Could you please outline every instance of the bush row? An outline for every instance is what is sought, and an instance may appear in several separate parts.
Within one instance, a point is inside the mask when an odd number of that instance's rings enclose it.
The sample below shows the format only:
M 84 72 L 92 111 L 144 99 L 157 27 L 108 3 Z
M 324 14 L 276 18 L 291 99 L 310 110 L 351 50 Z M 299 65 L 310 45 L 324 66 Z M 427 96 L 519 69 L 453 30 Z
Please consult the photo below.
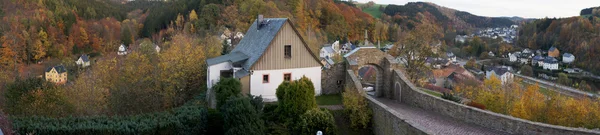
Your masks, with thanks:
M 12 117 L 14 129 L 20 134 L 32 133 L 49 135 L 60 134 L 206 134 L 207 116 L 208 114 L 205 108 L 197 106 L 183 106 L 169 111 L 129 116 L 115 116 L 111 117 L 105 116 L 81 117 L 50 118 L 48 117 Z

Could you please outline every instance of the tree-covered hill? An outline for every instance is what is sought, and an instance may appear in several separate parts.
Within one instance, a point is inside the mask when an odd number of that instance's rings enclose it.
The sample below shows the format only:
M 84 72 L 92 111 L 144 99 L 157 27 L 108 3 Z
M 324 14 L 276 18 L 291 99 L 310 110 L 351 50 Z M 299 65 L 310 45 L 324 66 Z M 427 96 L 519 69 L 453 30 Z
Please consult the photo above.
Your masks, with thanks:
M 553 46 L 558 48 L 561 53 L 571 53 L 576 57 L 575 66 L 584 68 L 592 71 L 596 73 L 600 73 L 600 64 L 597 58 L 600 53 L 600 28 L 600 18 L 596 16 L 589 16 L 585 17 L 581 16 L 582 17 L 574 17 L 558 19 L 544 18 L 546 19 L 540 19 L 524 25 L 519 33 L 518 45 L 529 48 L 546 50 Z
M 420 14 L 425 15 L 429 20 L 433 20 L 437 23 L 445 28 L 453 29 L 455 28 L 460 30 L 464 29 L 473 28 L 500 27 L 507 27 L 516 23 L 507 18 L 493 17 L 486 17 L 474 15 L 470 13 L 453 9 L 448 8 L 436 5 L 432 3 L 422 2 L 410 2 L 404 5 L 388 5 L 385 9 L 384 13 L 389 16 L 391 16 L 393 21 L 397 23 L 406 25 L 407 27 L 412 29 L 415 24 L 421 22 L 421 19 L 417 16 Z

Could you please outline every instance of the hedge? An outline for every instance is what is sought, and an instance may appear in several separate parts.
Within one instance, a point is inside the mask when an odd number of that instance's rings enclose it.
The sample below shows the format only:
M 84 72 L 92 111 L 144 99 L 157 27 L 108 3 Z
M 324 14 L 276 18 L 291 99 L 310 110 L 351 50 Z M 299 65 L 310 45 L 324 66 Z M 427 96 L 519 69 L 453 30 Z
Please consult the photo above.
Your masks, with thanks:
M 207 116 L 208 114 L 205 108 L 198 106 L 183 106 L 172 110 L 163 112 L 143 114 L 130 116 L 115 116 L 111 117 L 105 116 L 77 117 L 54 118 L 44 117 L 13 117 L 13 128 L 20 134 L 32 133 L 48 135 L 63 134 L 102 134 L 106 135 L 111 134 L 206 134 Z

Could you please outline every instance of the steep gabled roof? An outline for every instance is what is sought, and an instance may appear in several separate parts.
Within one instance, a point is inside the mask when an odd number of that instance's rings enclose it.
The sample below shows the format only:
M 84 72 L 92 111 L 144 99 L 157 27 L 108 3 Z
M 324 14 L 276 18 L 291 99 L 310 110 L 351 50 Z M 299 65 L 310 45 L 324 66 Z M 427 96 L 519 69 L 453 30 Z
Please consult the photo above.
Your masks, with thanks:
M 89 59 L 87 55 L 85 54 L 84 54 L 79 57 L 85 62 L 89 62 Z
M 65 67 L 63 65 L 60 65 L 56 66 L 47 68 L 45 72 L 48 72 L 52 70 L 53 69 L 54 69 L 58 72 L 57 73 L 61 74 L 59 73 L 63 73 L 67 71 Z
M 248 59 L 249 57 L 246 55 L 240 52 L 233 52 L 231 53 L 217 57 L 209 59 L 206 60 L 207 65 L 213 65 L 218 64 L 224 62 L 230 62 L 232 63 L 241 62 Z
M 321 65 L 318 58 L 308 47 L 308 46 L 304 40 L 300 35 L 292 23 L 286 18 L 264 18 L 264 22 L 259 26 L 257 21 L 254 22 L 247 31 L 245 36 L 239 43 L 232 51 L 231 53 L 240 52 L 248 56 L 247 62 L 243 63 L 242 68 L 249 70 L 264 53 L 278 33 L 288 21 L 295 32 L 299 37 L 303 43 L 307 51 L 311 54 L 315 61 Z

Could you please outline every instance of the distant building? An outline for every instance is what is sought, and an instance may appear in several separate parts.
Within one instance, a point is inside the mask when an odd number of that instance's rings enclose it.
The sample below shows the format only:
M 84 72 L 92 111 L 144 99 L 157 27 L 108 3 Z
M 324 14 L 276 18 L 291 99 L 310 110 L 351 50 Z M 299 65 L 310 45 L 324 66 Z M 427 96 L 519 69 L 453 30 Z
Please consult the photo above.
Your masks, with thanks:
M 546 57 L 546 59 L 544 61 L 543 69 L 552 70 L 558 70 L 558 60 L 554 59 L 556 58 L 550 57 Z
M 458 61 L 456 60 L 456 56 L 451 52 L 447 52 L 446 55 L 449 61 L 454 62 Z
M 493 76 L 497 77 L 500 80 L 503 85 L 508 83 L 509 82 L 513 80 L 514 76 L 512 73 L 510 73 L 508 68 L 498 67 L 492 67 L 486 71 L 486 78 L 489 79 Z
M 509 61 L 511 62 L 515 62 L 519 59 L 517 57 L 518 53 L 511 53 L 507 54 L 509 55 Z
M 76 62 L 77 65 L 81 67 L 86 67 L 90 65 L 90 61 L 88 55 L 84 54 L 80 56 Z
M 489 51 L 488 54 L 488 56 L 493 57 L 495 57 L 495 54 L 491 51 Z
M 320 57 L 323 58 L 328 57 L 330 58 L 336 55 L 336 53 L 332 46 L 333 45 L 326 45 L 322 47 L 320 51 Z
M 332 67 L 335 63 L 331 58 L 327 57 L 323 58 L 320 58 L 321 62 L 324 66 L 324 68 L 328 69 Z
M 154 44 L 154 48 L 158 54 L 159 52 L 160 54 L 161 49 L 158 45 Z
M 46 69 L 45 73 L 45 77 L 46 81 L 52 82 L 58 84 L 63 84 L 67 82 L 67 72 L 66 68 L 62 65 L 57 65 L 59 66 L 50 67 Z
M 575 56 L 572 54 L 568 53 L 564 53 L 563 56 L 563 60 L 562 58 L 563 62 L 564 63 L 571 63 L 575 60 Z
M 127 52 L 127 47 L 123 44 L 121 44 L 118 49 L 118 50 L 117 54 L 120 55 L 125 55 L 129 52 Z
M 551 57 L 555 58 L 559 57 L 560 53 L 560 51 L 555 47 L 551 47 L 548 51 L 548 56 Z
M 536 55 L 538 56 L 533 57 L 532 62 L 532 66 L 538 66 L 543 67 L 544 59 L 541 55 Z

